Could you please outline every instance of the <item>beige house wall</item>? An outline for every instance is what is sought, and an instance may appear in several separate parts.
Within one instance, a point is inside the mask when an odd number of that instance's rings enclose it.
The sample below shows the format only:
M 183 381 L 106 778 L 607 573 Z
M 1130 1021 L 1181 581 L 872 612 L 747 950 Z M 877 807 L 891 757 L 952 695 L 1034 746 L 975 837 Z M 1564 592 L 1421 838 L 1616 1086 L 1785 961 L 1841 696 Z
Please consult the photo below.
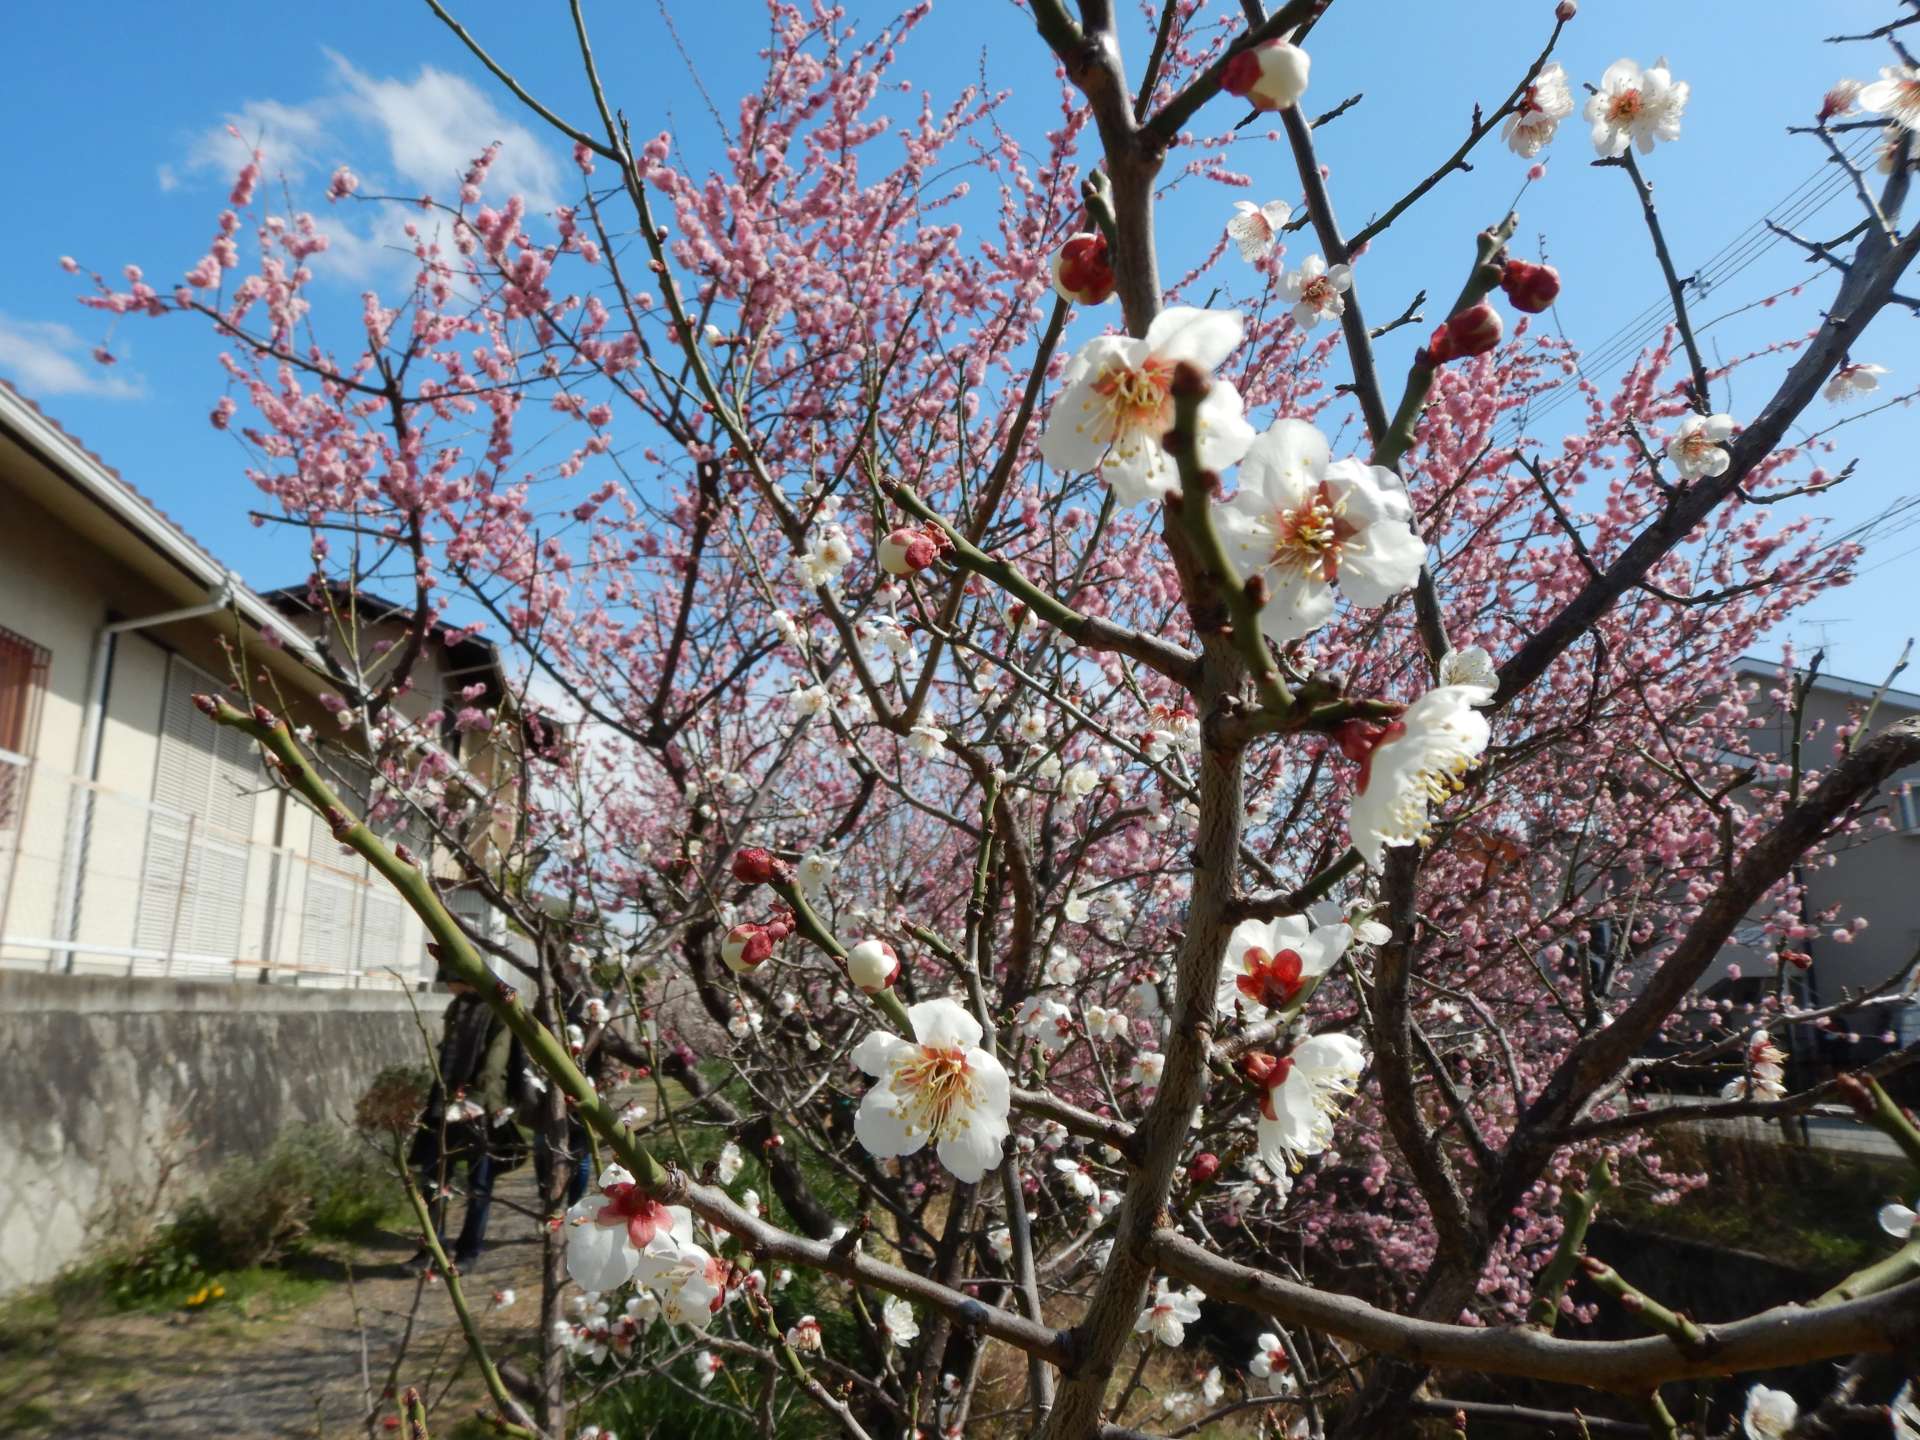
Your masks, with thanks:
M 206 598 L 188 585 L 167 585 L 77 528 L 72 514 L 52 512 L 38 502 L 45 495 L 20 483 L 32 459 L 0 440 L 0 624 L 48 651 L 49 664 L 25 758 L 31 762 L 18 821 L 0 837 L 0 968 L 100 974 L 158 973 L 189 978 L 253 976 L 305 984 L 382 983 L 380 978 L 343 972 L 396 970 L 414 980 L 423 974 L 424 932 L 414 915 L 399 907 L 398 940 L 379 955 L 348 954 L 317 968 L 301 967 L 302 930 L 317 872 L 333 880 L 336 892 L 362 881 L 356 862 L 313 844 L 311 818 L 302 804 L 260 781 L 247 834 L 223 837 L 246 852 L 237 941 L 219 963 L 167 964 L 133 952 L 153 811 L 156 772 L 170 663 L 191 663 L 217 684 L 229 673 L 222 639 L 250 638 L 249 665 L 270 664 L 300 723 L 332 723 L 315 702 L 319 679 L 284 655 L 266 649 L 226 611 L 114 637 L 94 781 L 87 782 L 90 758 L 82 753 L 91 664 L 102 625 L 177 610 Z M 409 709 L 431 708 L 438 676 Z M 394 904 L 384 888 L 375 904 Z
M 1875 823 L 1845 845 L 1830 861 L 1806 868 L 1811 913 L 1816 917 L 1837 904 L 1835 922 L 1819 926 L 1818 935 L 1800 947 L 1814 958 L 1808 974 L 1816 1000 L 1827 1005 L 1877 987 L 1908 965 L 1920 948 L 1920 830 L 1901 830 L 1896 794 L 1902 783 L 1920 784 L 1920 765 L 1898 773 L 1883 789 L 1878 812 L 1895 822 L 1891 831 Z M 1811 736 L 1802 747 L 1807 765 L 1823 769 L 1832 764 L 1838 730 L 1864 713 L 1874 687 L 1830 680 L 1815 687 L 1807 700 L 1804 729 Z M 1789 716 L 1770 706 L 1765 695 L 1780 682 L 1772 672 L 1742 669 L 1743 680 L 1761 686 L 1755 713 L 1765 710 L 1765 724 L 1752 734 L 1754 752 L 1782 758 L 1788 755 L 1791 733 Z M 1731 945 L 1718 958 L 1705 983 L 1726 978 L 1730 964 L 1739 964 L 1746 975 L 1772 974 L 1772 956 L 1745 945 Z M 1895 690 L 1882 699 L 1871 722 L 1874 729 L 1920 712 L 1920 697 Z M 1847 943 L 1834 940 L 1835 930 L 1858 917 L 1867 919 L 1867 927 Z

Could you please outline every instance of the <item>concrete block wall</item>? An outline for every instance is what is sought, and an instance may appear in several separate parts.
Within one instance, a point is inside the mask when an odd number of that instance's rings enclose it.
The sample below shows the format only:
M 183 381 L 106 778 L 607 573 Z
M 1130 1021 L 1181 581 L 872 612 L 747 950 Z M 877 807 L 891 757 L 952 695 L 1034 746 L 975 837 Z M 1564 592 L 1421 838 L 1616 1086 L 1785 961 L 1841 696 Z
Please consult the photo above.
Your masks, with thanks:
M 444 995 L 0 972 L 0 1294 L 48 1280 L 88 1252 L 89 1228 L 116 1194 L 145 1197 L 153 1188 L 157 1144 L 179 1124 L 179 1150 L 199 1149 L 182 1171 L 175 1200 L 231 1155 L 263 1149 L 283 1128 L 305 1122 L 347 1118 L 371 1075 L 388 1064 L 425 1059 L 414 1008 L 436 1041 Z

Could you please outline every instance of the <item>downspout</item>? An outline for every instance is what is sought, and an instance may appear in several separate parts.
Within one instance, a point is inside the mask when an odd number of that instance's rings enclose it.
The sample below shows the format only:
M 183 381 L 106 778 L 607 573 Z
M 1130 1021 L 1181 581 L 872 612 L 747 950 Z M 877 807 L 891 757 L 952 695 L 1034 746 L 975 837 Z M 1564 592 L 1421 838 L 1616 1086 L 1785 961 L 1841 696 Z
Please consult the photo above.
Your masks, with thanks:
M 239 578 L 226 570 L 203 603 L 140 618 L 104 623 L 97 632 L 90 662 L 80 748 L 75 771 L 81 780 L 70 815 L 66 851 L 63 864 L 61 908 L 65 916 L 66 972 L 73 973 L 83 897 L 81 870 L 91 830 L 92 787 L 98 780 L 106 708 L 116 639 L 121 634 L 196 618 L 233 608 Z

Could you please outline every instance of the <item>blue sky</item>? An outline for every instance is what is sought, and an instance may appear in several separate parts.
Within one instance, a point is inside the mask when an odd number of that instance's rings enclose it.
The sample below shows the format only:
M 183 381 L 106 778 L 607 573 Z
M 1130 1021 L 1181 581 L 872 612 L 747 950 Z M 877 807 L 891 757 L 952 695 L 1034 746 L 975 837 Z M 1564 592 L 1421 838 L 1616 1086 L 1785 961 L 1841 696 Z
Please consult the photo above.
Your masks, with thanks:
M 0 95 L 16 221 L 0 230 L 0 370 L 259 588 L 304 572 L 299 535 L 251 528 L 244 451 L 204 418 L 222 387 L 212 335 L 193 321 L 122 322 L 112 338 L 119 365 L 103 371 L 87 358 L 106 330 L 56 263 L 64 253 L 110 275 L 131 260 L 164 285 L 202 255 L 234 167 L 227 122 L 269 139 L 269 158 L 317 213 L 326 174 L 347 161 L 375 188 L 451 194 L 464 160 L 493 138 L 506 144 L 494 176 L 538 198 L 564 197 L 571 165 L 423 6 L 365 0 L 256 12 L 244 23 L 187 21 L 184 10 L 103 0 L 90 6 L 29 8 L 9 21 L 9 84 Z M 1802 233 L 1832 237 L 1858 217 L 1812 140 L 1785 136 L 1841 74 L 1870 79 L 1885 56 L 1870 47 L 1820 45 L 1823 34 L 1867 29 L 1895 13 L 1888 0 L 1587 0 L 1558 53 L 1577 85 L 1623 54 L 1650 63 L 1662 53 L 1693 89 L 1682 140 L 1646 162 L 1681 271 L 1712 263 L 1718 282 L 1695 312 L 1702 325 L 1810 277 L 1807 295 L 1707 325 L 1704 343 L 1726 357 L 1812 325 L 1830 285 L 1753 225 L 1789 195 L 1814 204 Z M 1475 98 L 1497 104 L 1531 59 L 1550 26 L 1551 0 L 1338 0 L 1315 34 L 1311 111 L 1361 90 L 1366 100 L 1321 136 L 1338 206 L 1350 230 L 1391 202 L 1458 141 Z M 708 96 L 725 112 L 757 76 L 759 0 L 669 3 L 678 42 L 657 5 L 588 0 L 600 65 L 639 134 L 669 127 L 695 160 L 716 153 Z M 1597 348 L 1661 298 L 1661 282 L 1624 177 L 1588 166 L 1592 151 L 1576 118 L 1548 151 L 1549 175 L 1524 200 L 1515 250 L 1530 254 L 1543 239 L 1567 280 L 1559 318 L 1576 344 Z M 1015 94 L 1002 123 L 1035 138 L 1058 119 L 1051 60 L 1008 0 L 936 0 L 933 16 L 902 49 L 901 72 L 941 99 L 975 79 Z M 1377 243 L 1360 273 L 1374 323 L 1396 314 L 1417 289 L 1451 295 L 1475 231 L 1504 212 L 1526 165 L 1490 141 L 1470 175 L 1456 176 Z M 1911 574 L 1920 561 L 1920 526 L 1874 535 L 1858 582 L 1819 601 L 1784 639 L 1828 645 L 1835 672 L 1877 680 L 1914 628 Z M 543 99 L 584 121 L 588 109 L 562 6 L 484 2 L 455 10 Z M 1914 492 L 1912 414 L 1901 406 L 1842 429 L 1836 462 L 1861 461 L 1849 487 L 1811 502 L 1844 530 Z M 1191 183 L 1162 212 L 1162 261 L 1172 274 L 1210 247 L 1239 193 Z M 355 316 L 359 291 L 394 273 L 369 213 L 356 213 L 328 259 L 321 292 Z M 1890 368 L 1880 400 L 1920 385 L 1914 316 L 1887 313 L 1857 358 Z M 1285 148 L 1252 138 L 1235 150 L 1235 165 L 1256 178 L 1252 198 L 1298 198 Z M 1760 403 L 1778 366 L 1746 368 L 1718 403 L 1740 419 Z M 1136 74 L 1149 40 L 1139 4 L 1124 4 L 1124 44 Z M 1416 337 L 1409 329 L 1385 344 L 1387 373 L 1397 376 Z M 897 6 L 849 0 L 849 14 L 884 20 Z M 1571 405 L 1536 420 L 1535 431 L 1553 440 Z M 1809 421 L 1823 426 L 1847 414 L 1817 401 Z M 1216 106 L 1201 121 L 1225 126 L 1238 116 Z

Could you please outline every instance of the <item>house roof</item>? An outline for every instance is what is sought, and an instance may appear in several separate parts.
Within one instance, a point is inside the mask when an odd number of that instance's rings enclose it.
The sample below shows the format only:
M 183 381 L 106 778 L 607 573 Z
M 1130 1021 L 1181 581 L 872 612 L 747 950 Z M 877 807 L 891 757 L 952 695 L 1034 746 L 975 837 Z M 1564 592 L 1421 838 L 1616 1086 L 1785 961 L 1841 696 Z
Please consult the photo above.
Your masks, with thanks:
M 241 583 L 239 577 L 102 459 L 6 381 L 0 379 L 0 434 L 16 443 L 108 524 L 94 529 L 94 538 L 105 542 L 110 535 L 120 535 L 202 592 L 228 591 L 234 611 L 257 630 L 271 634 L 275 642 L 310 667 L 318 667 L 321 659 L 311 640 L 284 619 L 266 599 Z
M 1904 709 L 1920 710 L 1920 693 L 1888 687 L 1883 690 L 1882 684 L 1848 679 L 1822 671 L 1813 676 L 1813 686 L 1815 690 L 1870 702 L 1877 696 L 1885 703 Z M 1737 676 L 1775 681 L 1780 679 L 1780 665 L 1778 661 L 1755 656 L 1746 656 L 1735 662 L 1734 671 Z M 1793 673 L 1797 677 L 1804 680 L 1810 672 L 1806 667 L 1795 667 Z

